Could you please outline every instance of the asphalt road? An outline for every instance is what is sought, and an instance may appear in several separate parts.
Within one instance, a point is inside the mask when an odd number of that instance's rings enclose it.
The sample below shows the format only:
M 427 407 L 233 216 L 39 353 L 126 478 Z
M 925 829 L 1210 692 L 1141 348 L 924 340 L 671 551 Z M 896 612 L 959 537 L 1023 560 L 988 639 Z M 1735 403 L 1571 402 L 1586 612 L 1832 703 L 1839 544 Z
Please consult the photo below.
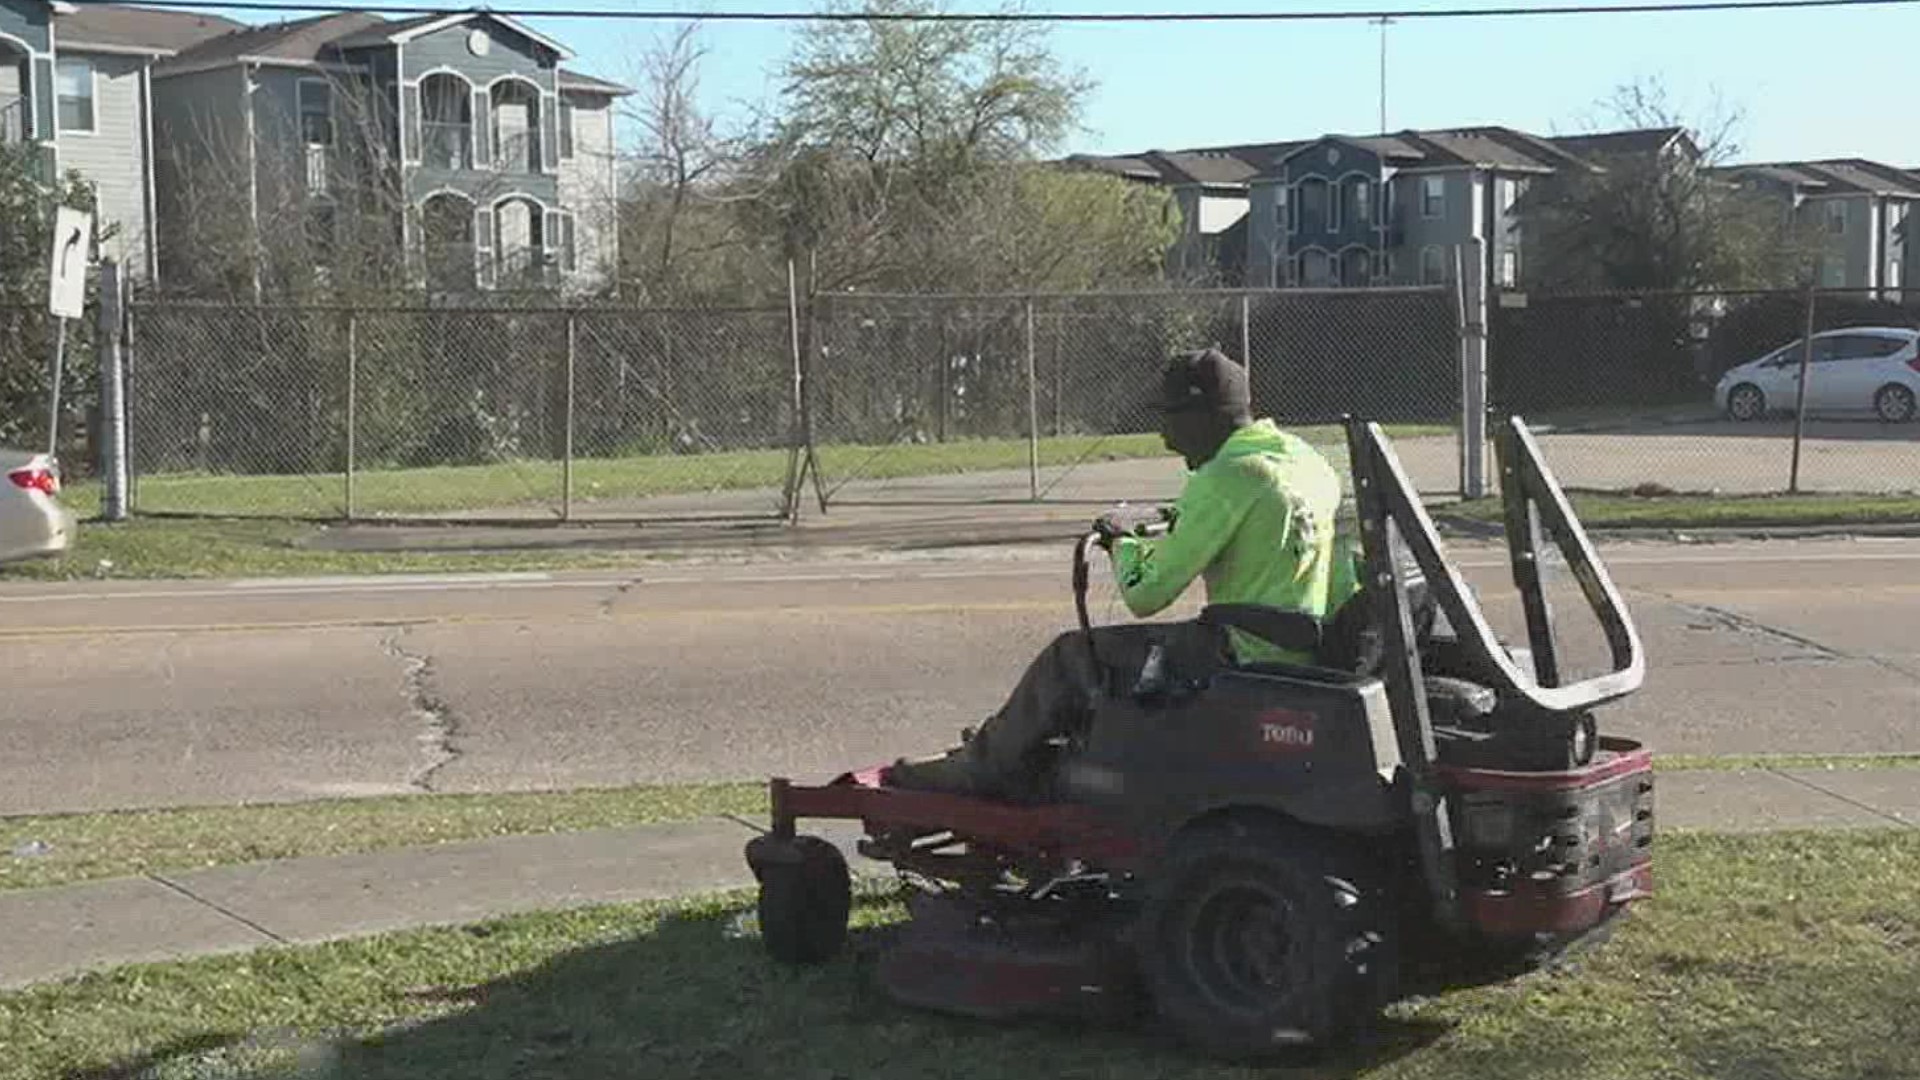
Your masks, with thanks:
M 0 703 L 0 814 L 276 800 L 409 791 L 483 791 L 789 775 L 810 777 L 942 746 L 995 708 L 1030 656 L 1071 619 L 1063 551 L 1052 547 L 939 555 L 776 563 L 673 564 L 632 577 L 577 575 L 10 586 L 0 591 L 0 647 L 7 659 Z M 1712 546 L 1627 545 L 1606 550 L 1649 647 L 1647 688 L 1604 713 L 1603 726 L 1676 753 L 1920 751 L 1920 543 L 1901 540 Z M 1500 626 L 1522 637 L 1498 550 L 1463 546 L 1455 551 Z M 1560 583 L 1571 648 L 1590 670 L 1600 655 L 1590 626 L 1573 616 Z

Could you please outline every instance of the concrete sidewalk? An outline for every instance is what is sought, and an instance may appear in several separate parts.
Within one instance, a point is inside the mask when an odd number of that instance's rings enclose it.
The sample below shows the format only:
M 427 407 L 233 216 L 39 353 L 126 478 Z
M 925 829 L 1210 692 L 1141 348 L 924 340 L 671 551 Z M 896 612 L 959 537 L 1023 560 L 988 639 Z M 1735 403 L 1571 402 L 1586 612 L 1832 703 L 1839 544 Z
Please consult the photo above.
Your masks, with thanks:
M 515 913 L 605 903 L 655 900 L 753 885 L 742 852 L 754 826 L 728 818 L 458 843 L 369 854 L 279 861 L 132 877 L 43 889 L 0 892 L 0 987 L 14 987 L 119 965 L 322 941 L 433 925 L 457 925 Z M 1892 768 L 1662 772 L 1657 785 L 1658 825 L 1664 829 L 1744 831 L 1920 826 L 1920 770 Z M 840 843 L 857 869 L 879 866 L 853 856 L 857 828 L 844 823 L 815 822 L 805 829 Z

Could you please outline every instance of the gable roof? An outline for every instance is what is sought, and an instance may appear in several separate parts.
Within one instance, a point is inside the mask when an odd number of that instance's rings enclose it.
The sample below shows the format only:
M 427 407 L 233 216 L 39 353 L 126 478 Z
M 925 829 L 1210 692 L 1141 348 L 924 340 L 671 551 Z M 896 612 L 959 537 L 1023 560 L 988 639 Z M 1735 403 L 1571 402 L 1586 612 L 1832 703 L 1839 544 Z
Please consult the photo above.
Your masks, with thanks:
M 1735 179 L 1747 176 L 1757 176 L 1791 188 L 1797 193 L 1813 195 L 1873 195 L 1920 198 L 1920 176 L 1903 169 L 1864 159 L 1827 159 L 1814 161 L 1739 164 L 1716 169 L 1715 173 Z
M 634 93 L 633 89 L 626 86 L 562 67 L 557 72 L 557 84 L 559 89 L 600 94 L 611 96 L 625 96 Z
M 170 56 L 216 37 L 245 27 L 241 22 L 219 16 L 194 12 L 115 4 L 89 3 L 56 7 L 56 32 L 60 45 L 80 51 L 120 52 L 152 56 Z
M 1311 139 L 1223 145 L 1125 154 L 1073 154 L 1066 162 L 1132 179 L 1182 185 L 1241 186 L 1278 177 L 1286 160 L 1311 147 L 1335 140 L 1396 161 L 1403 167 L 1477 168 L 1507 172 L 1550 173 L 1563 169 L 1593 170 L 1599 166 L 1556 141 L 1499 125 L 1413 131 L 1368 135 L 1330 134 Z M 1598 138 L 1649 141 L 1663 146 L 1668 138 L 1635 131 L 1602 133 Z
M 344 38 L 336 44 L 343 48 L 351 48 L 382 44 L 402 44 L 449 27 L 481 19 L 497 23 L 550 50 L 563 59 L 573 59 L 574 52 L 557 41 L 535 30 L 514 17 L 477 8 L 462 12 L 435 14 L 394 21 L 383 21 Z
M 1141 160 L 1154 167 L 1170 182 L 1181 184 L 1197 184 L 1209 186 L 1226 186 L 1243 185 L 1258 171 L 1242 159 L 1226 153 L 1185 151 L 1165 152 L 1155 150 L 1141 156 Z
M 156 77 L 181 74 L 245 62 L 279 63 L 300 66 L 314 66 L 325 60 L 333 42 L 380 20 L 378 16 L 356 12 L 340 12 L 303 19 L 244 28 L 210 39 L 180 53 L 155 68 Z
M 1577 135 L 1551 137 L 1547 141 L 1580 157 L 1598 157 L 1644 153 L 1658 153 L 1677 141 L 1683 140 L 1691 146 L 1691 137 L 1684 128 L 1676 126 L 1585 133 Z

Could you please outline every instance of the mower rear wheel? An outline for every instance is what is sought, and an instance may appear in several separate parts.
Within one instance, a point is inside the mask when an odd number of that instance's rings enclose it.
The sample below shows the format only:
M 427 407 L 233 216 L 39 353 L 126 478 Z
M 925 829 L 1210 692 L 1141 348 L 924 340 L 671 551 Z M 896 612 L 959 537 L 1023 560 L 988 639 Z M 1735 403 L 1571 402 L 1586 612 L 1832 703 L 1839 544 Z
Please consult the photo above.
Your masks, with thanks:
M 1326 837 L 1282 821 L 1257 817 L 1202 824 L 1177 838 L 1149 888 L 1138 939 L 1143 972 L 1159 1013 L 1182 1039 L 1212 1056 L 1243 1061 L 1335 1042 L 1367 1023 L 1385 1002 L 1396 977 L 1397 961 L 1390 903 L 1364 855 L 1341 852 Z
M 834 957 L 845 944 L 851 908 L 851 875 L 843 854 L 831 843 L 815 836 L 796 836 L 792 841 L 794 856 L 766 864 L 760 872 L 757 914 L 764 947 L 775 960 L 792 965 L 818 964 Z

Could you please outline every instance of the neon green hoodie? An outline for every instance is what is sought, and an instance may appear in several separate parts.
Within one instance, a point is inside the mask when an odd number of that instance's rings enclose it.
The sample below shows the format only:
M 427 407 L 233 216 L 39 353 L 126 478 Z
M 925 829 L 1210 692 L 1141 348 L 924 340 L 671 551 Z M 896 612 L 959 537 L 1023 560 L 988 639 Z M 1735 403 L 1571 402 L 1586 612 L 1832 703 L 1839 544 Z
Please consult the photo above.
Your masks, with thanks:
M 1112 565 L 1127 606 L 1138 618 L 1152 616 L 1177 600 L 1196 577 L 1204 577 L 1210 603 L 1255 603 L 1325 618 L 1346 600 L 1356 586 L 1351 573 L 1336 571 L 1335 519 L 1341 502 L 1341 477 L 1324 456 L 1307 442 L 1264 418 L 1233 433 L 1213 458 L 1191 473 L 1176 503 L 1173 529 L 1158 538 L 1120 537 L 1112 547 Z M 1311 657 L 1279 649 L 1240 631 L 1230 632 L 1236 661 L 1309 662 Z

